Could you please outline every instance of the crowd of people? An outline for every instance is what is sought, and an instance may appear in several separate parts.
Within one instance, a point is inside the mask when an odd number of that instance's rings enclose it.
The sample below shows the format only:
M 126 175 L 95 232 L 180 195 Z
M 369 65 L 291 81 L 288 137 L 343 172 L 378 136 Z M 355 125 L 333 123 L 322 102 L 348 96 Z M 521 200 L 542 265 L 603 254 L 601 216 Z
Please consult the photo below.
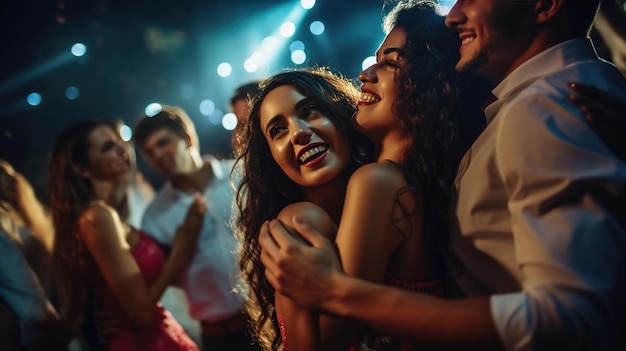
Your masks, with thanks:
M 240 86 L 229 101 L 239 120 L 232 137 L 233 157 L 226 159 L 200 153 L 198 133 L 191 118 L 179 107 L 165 105 L 135 122 L 132 142 L 122 141 L 118 121 L 81 120 L 58 134 L 49 161 L 49 205 L 37 199 L 29 182 L 8 163 L 0 159 L 0 337 L 3 350 L 167 351 L 174 350 L 372 350 L 389 351 L 434 349 L 577 350 L 622 350 L 626 345 L 622 332 L 626 327 L 626 150 L 626 77 L 612 64 L 598 58 L 588 35 L 600 3 L 613 0 L 538 0 L 534 1 L 458 0 L 444 17 L 434 0 L 398 0 L 382 21 L 386 37 L 376 52 L 376 62 L 358 75 L 360 84 L 327 66 L 289 70 Z M 169 312 L 164 294 L 172 287 L 179 289 L 190 319 L 198 326 L 199 337 Z M 147 163 L 166 178 L 165 185 L 155 191 L 136 168 L 135 147 Z

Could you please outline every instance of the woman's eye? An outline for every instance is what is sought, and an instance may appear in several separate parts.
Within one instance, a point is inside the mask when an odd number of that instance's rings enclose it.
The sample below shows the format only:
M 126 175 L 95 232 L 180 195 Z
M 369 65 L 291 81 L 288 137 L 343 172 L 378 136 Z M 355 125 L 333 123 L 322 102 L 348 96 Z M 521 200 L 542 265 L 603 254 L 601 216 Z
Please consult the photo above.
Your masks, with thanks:
M 302 116 L 303 119 L 309 119 L 312 117 L 316 116 L 319 111 L 316 106 L 312 105 L 309 105 L 311 106 L 308 106 L 303 109 Z
M 115 145 L 115 143 L 111 141 L 107 141 L 109 142 L 104 143 L 101 148 L 102 152 L 106 152 L 112 149 Z
M 269 131 L 269 135 L 272 139 L 277 135 L 284 130 L 285 130 L 285 127 L 281 125 L 278 125 L 271 127 Z
M 390 67 L 394 68 L 398 68 L 399 67 L 397 62 L 392 60 L 385 60 L 385 64 Z

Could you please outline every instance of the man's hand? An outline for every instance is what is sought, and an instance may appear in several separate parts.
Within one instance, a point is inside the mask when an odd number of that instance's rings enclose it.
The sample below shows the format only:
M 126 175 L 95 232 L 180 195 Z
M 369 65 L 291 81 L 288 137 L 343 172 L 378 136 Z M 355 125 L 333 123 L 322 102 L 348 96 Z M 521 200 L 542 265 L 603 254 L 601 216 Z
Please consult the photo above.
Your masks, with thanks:
M 578 94 L 569 96 L 570 100 L 579 107 L 584 114 L 587 121 L 592 128 L 600 137 L 614 154 L 622 160 L 626 160 L 626 104 L 617 98 L 594 87 L 577 83 L 570 83 L 569 87 Z
M 261 260 L 265 267 L 265 275 L 269 282 L 282 294 L 287 296 L 303 307 L 311 309 L 324 308 L 324 303 L 331 298 L 334 290 L 333 283 L 343 275 L 340 262 L 334 247 L 328 239 L 317 232 L 309 225 L 296 216 L 292 220 L 294 228 L 310 245 L 304 243 L 300 240 L 293 237 L 278 220 L 266 221 L 260 230 L 259 241 L 261 248 Z

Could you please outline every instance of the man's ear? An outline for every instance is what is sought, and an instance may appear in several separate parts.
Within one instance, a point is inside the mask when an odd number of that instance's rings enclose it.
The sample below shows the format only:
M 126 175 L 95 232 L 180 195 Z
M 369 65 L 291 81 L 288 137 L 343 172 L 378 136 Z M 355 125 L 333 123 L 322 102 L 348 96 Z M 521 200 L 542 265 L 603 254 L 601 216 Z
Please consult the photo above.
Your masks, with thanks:
M 562 9 L 564 0 L 537 0 L 535 5 L 536 23 L 540 24 L 545 23 L 553 19 L 556 15 Z

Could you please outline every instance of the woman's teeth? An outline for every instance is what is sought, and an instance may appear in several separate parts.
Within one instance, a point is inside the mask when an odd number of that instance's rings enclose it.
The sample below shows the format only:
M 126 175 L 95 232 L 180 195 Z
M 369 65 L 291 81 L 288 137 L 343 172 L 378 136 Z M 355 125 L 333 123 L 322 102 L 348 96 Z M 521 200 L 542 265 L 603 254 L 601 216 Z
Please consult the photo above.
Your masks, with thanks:
M 361 92 L 359 100 L 361 102 L 373 103 L 377 102 L 381 100 L 380 97 L 377 96 L 373 94 L 366 92 Z
M 300 163 L 302 164 L 306 163 L 309 159 L 313 158 L 319 154 L 320 154 L 324 152 L 329 148 L 326 146 L 317 146 L 303 153 L 299 158 Z

